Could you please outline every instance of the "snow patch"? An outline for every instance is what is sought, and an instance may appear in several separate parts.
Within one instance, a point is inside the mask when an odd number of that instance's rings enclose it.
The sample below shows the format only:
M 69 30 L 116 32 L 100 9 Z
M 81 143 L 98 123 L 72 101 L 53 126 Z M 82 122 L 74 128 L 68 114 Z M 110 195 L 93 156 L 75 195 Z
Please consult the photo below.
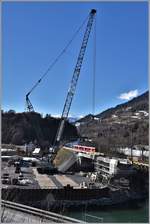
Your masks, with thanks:
M 9 152 L 12 151 L 10 152 L 15 151 L 17 150 L 13 149 L 9 149 L 1 148 L 1 152 Z
M 143 110 L 140 110 L 139 113 L 143 113 L 145 117 L 146 116 L 149 116 L 149 113 Z
M 140 119 L 142 119 L 138 116 L 133 115 L 132 117 L 131 115 L 131 118 Z
M 113 113 L 112 118 L 117 118 L 118 116 L 114 114 Z
M 94 116 L 94 120 L 99 120 L 99 118 L 95 117 Z
M 121 152 L 126 155 L 131 155 L 131 148 L 125 147 L 127 148 L 121 148 L 117 150 L 120 152 Z M 132 149 L 132 155 L 135 156 L 139 157 L 142 156 L 142 150 L 136 150 Z M 144 150 L 143 153 L 144 156 L 149 157 L 149 151 Z
M 74 126 L 79 127 L 80 126 L 80 122 L 78 122 L 74 124 L 76 125 Z

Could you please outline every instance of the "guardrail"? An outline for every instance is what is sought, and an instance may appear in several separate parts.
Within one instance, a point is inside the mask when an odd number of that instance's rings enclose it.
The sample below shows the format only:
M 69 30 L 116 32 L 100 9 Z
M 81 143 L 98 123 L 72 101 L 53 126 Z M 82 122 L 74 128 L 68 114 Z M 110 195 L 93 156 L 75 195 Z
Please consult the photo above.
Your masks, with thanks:
M 76 219 L 72 218 L 62 215 L 56 213 L 43 210 L 39 209 L 33 207 L 20 204 L 13 202 L 2 200 L 1 199 L 1 203 L 2 207 L 13 209 L 17 211 L 23 212 L 31 215 L 39 217 L 41 219 L 46 220 L 50 220 L 54 222 L 61 223 L 84 223 L 83 221 Z
M 86 222 L 86 217 L 93 218 L 94 218 L 94 219 L 99 221 L 99 223 L 103 223 L 103 218 L 102 217 L 98 217 L 93 215 L 87 214 L 85 214 L 85 220 Z
M 145 163 L 137 161 L 133 161 L 134 164 L 141 166 L 149 167 L 149 164 L 147 163 Z

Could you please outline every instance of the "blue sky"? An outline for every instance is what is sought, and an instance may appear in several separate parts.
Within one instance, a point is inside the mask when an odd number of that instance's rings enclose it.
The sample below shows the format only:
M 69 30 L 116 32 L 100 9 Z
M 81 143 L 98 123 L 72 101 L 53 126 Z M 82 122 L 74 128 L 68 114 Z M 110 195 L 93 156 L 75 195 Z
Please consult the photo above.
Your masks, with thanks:
M 2 106 L 4 110 L 14 109 L 18 112 L 25 110 L 25 96 L 38 79 L 40 78 L 52 62 L 62 50 L 82 23 L 93 7 L 97 10 L 96 21 L 96 72 L 95 105 L 95 114 L 121 103 L 125 102 L 134 96 L 142 94 L 148 89 L 148 2 L 117 2 L 78 3 L 38 2 L 15 2 L 3 2 L 2 7 L 2 22 L 3 82 Z M 52 69 L 30 96 L 30 99 L 36 111 L 45 114 L 57 115 L 61 114 L 80 48 L 85 29 L 85 25 L 66 53 Z M 92 29 L 89 40 L 75 95 L 73 101 L 70 112 L 70 116 L 78 116 L 92 113 L 92 97 L 93 65 L 94 29 Z

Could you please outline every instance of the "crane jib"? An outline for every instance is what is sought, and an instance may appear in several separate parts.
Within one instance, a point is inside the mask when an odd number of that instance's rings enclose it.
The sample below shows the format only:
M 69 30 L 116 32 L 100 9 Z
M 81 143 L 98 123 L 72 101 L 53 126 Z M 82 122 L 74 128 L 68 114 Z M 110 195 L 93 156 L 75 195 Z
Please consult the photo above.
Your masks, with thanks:
M 66 120 L 61 120 L 60 126 L 58 132 L 57 137 L 56 141 L 57 139 L 57 142 L 59 142 L 62 135 L 64 125 L 65 121 Z
M 67 119 L 70 109 L 73 98 L 73 97 L 75 93 L 76 88 L 78 79 L 80 74 L 81 67 L 83 62 L 83 60 L 85 53 L 88 41 L 92 26 L 95 14 L 96 14 L 96 10 L 94 9 L 92 9 L 89 15 L 89 18 L 84 35 L 82 43 L 76 65 L 74 71 L 70 86 L 69 91 L 68 91 L 66 99 L 63 110 L 59 127 L 58 126 L 58 131 L 57 131 L 54 143 L 54 146 L 55 146 L 56 141 L 59 146 L 59 140 L 60 142 L 63 133 L 65 122 L 66 118 Z M 57 153 L 58 149 L 58 148 L 55 147 L 54 148 Z M 54 160 L 54 157 L 53 158 Z
M 72 78 L 71 83 L 67 96 L 65 104 L 62 115 L 62 117 L 67 117 L 69 113 L 70 108 L 73 97 L 71 93 L 75 93 L 75 91 L 76 87 L 80 72 L 84 56 L 87 44 L 89 37 L 93 22 L 95 13 L 96 13 L 96 10 L 92 9 L 90 14 L 86 29 L 82 43 L 79 54 Z

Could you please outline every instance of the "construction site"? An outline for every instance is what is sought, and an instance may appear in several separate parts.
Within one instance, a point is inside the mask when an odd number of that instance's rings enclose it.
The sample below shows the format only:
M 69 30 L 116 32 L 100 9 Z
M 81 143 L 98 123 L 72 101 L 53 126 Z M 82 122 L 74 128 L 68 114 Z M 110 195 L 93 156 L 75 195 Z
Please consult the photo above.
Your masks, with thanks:
M 2 182 L 2 199 L 9 202 L 18 203 L 47 211 L 57 212 L 58 210 L 78 210 L 82 208 L 95 209 L 102 209 L 134 206 L 138 207 L 141 201 L 148 199 L 149 180 L 148 182 L 149 168 L 148 163 L 135 161 L 127 155 L 125 158 L 113 157 L 109 157 L 103 153 L 99 152 L 92 141 L 88 139 L 82 141 L 78 139 L 74 141 L 64 143 L 63 134 L 66 123 L 76 89 L 85 53 L 92 27 L 96 19 L 96 9 L 92 9 L 89 14 L 85 31 L 70 85 L 63 108 L 58 128 L 52 145 L 49 145 L 49 148 L 44 155 L 41 153 L 44 149 L 42 135 L 42 130 L 39 130 L 36 123 L 32 123 L 37 136 L 37 144 L 33 147 L 26 146 L 19 149 L 22 155 L 16 150 L 2 150 L 1 176 Z M 70 45 L 73 39 L 71 40 L 50 66 L 47 70 L 26 95 L 26 114 L 30 113 L 34 113 L 34 108 L 29 98 L 34 90 L 41 82 Z M 71 220 L 75 222 L 77 220 Z

